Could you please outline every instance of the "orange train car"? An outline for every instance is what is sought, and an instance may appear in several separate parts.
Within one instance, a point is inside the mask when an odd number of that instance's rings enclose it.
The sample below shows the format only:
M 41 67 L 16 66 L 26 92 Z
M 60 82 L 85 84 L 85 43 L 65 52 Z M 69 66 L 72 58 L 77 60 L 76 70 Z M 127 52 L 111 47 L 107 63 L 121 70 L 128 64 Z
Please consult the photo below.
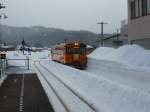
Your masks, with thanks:
M 63 43 L 56 45 L 53 47 L 52 46 L 51 53 L 51 57 L 53 61 L 56 61 L 67 65 L 71 65 L 77 68 L 84 69 L 86 68 L 87 60 L 86 49 L 86 45 L 82 43 L 78 42 L 73 42 L 75 43 Z

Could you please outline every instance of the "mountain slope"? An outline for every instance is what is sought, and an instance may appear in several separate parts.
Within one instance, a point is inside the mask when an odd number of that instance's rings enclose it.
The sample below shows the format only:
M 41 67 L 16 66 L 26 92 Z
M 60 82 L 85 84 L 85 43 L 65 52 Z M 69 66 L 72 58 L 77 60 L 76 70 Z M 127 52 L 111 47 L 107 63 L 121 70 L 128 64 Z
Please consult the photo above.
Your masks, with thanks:
M 15 27 L 3 25 L 0 26 L 1 32 L 1 37 L 3 41 L 9 44 L 17 44 L 21 43 L 22 39 L 24 38 L 27 43 L 32 46 L 37 46 L 35 45 L 44 46 L 51 46 L 56 44 L 57 43 L 65 41 L 63 40 L 72 41 L 81 41 L 87 43 L 89 43 L 94 46 L 97 46 L 98 43 L 91 43 L 99 37 L 98 34 L 93 33 L 88 31 L 67 31 L 60 29 L 52 28 L 48 28 L 40 26 L 28 27 Z

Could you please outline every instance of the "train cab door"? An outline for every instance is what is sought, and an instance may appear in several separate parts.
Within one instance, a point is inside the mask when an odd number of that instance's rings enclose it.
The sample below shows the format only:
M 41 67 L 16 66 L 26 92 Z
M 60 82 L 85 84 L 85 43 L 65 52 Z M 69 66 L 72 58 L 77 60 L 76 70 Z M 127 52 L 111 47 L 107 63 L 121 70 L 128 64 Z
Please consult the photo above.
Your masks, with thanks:
M 79 48 L 75 47 L 73 50 L 73 61 L 75 62 L 79 62 L 80 58 L 79 51 L 80 53 Z

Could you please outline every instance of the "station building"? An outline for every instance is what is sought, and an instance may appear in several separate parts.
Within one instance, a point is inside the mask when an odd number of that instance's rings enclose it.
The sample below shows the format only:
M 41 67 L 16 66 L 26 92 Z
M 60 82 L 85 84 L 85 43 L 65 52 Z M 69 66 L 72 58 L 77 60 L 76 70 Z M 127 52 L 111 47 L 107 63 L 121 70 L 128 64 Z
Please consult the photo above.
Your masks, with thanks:
M 132 44 L 138 44 L 148 49 L 150 49 L 150 0 L 128 0 L 128 34 L 129 42 Z

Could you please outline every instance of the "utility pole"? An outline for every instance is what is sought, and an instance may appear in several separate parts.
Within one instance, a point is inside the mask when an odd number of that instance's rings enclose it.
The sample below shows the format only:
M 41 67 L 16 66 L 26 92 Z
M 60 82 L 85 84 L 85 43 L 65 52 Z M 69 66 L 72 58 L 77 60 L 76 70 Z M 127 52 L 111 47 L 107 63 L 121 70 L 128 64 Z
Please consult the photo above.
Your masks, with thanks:
M 104 24 L 109 24 L 107 23 L 106 23 L 102 21 L 103 22 L 100 22 L 96 23 L 101 25 L 101 34 L 100 45 L 98 46 L 103 46 L 104 45 L 103 41 L 104 31 Z
M 117 29 L 117 36 L 116 34 L 117 40 L 117 46 L 119 46 L 119 29 Z
M 26 43 L 24 39 L 24 37 L 21 43 L 22 43 L 22 49 L 24 55 L 24 53 Z

